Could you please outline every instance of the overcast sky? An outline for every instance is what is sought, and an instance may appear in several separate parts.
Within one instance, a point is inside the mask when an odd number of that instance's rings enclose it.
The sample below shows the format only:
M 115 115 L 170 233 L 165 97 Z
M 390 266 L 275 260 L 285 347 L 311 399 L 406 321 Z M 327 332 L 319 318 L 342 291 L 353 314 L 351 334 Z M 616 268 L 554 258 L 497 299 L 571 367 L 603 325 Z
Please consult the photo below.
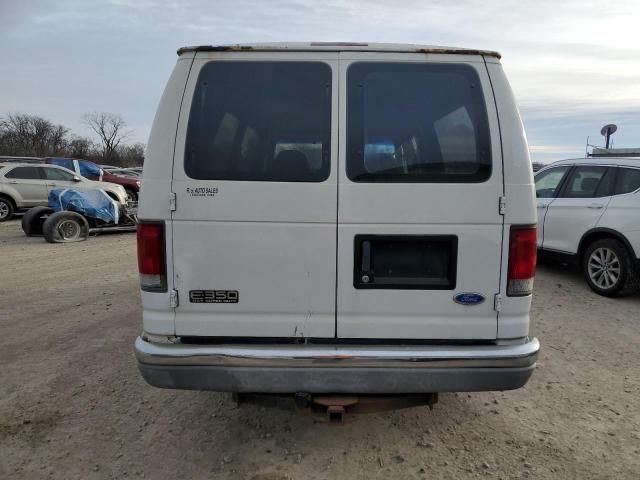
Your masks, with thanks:
M 432 44 L 498 50 L 503 54 L 502 62 L 518 100 L 527 132 L 533 160 L 545 161 L 583 155 L 587 135 L 592 144 L 603 145 L 599 130 L 606 123 L 617 123 L 620 129 L 613 137 L 615 147 L 640 147 L 640 4 L 639 0 L 597 1 L 525 1 L 513 0 L 419 1 L 258 0 L 168 1 L 142 0 L 0 0 L 0 115 L 15 112 L 36 114 L 71 128 L 76 134 L 91 134 L 81 123 L 82 114 L 89 111 L 120 113 L 134 131 L 134 140 L 146 142 L 157 103 L 176 59 L 175 49 L 183 45 L 283 41 L 346 41 Z

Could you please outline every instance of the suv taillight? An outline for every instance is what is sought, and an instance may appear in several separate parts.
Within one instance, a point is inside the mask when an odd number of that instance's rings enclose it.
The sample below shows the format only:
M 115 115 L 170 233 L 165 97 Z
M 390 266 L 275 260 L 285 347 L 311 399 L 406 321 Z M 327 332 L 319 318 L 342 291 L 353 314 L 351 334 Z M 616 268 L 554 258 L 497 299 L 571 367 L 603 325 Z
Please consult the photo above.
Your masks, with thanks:
M 167 287 L 166 276 L 164 222 L 150 222 L 148 223 L 140 223 L 137 227 L 137 238 L 138 262 L 140 277 L 140 282 L 142 290 L 151 291 L 166 291 Z
M 537 249 L 536 226 L 511 226 L 509 248 L 509 259 L 507 293 L 508 296 L 523 296 L 531 294 L 534 280 L 537 257 Z

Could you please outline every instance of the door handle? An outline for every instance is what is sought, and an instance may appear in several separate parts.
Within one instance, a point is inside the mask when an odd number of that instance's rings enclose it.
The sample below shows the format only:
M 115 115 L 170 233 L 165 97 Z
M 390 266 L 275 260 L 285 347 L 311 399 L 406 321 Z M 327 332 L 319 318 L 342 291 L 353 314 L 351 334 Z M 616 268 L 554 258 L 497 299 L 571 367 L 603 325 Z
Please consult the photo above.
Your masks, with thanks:
M 601 209 L 605 206 L 602 204 L 594 204 L 596 203 L 589 205 L 588 208 L 593 209 Z
M 14 180 L 12 181 L 7 182 L 10 184 L 17 184 L 18 182 Z

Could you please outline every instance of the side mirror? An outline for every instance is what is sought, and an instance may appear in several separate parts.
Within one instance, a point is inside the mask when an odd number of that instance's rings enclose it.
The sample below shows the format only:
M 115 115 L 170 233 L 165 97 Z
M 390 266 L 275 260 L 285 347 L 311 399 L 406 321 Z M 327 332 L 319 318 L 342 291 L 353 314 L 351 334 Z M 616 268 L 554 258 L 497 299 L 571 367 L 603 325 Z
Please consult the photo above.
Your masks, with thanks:
M 81 180 L 81 179 L 78 175 L 74 175 L 73 180 L 76 182 L 80 182 Z

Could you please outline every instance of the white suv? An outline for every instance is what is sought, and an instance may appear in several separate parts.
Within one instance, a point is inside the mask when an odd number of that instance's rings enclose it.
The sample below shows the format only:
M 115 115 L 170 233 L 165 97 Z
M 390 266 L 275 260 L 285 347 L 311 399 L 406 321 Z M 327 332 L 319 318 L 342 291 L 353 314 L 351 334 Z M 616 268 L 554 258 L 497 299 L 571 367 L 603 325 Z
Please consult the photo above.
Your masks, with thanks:
M 588 284 L 596 293 L 607 296 L 627 295 L 637 291 L 640 283 L 640 159 L 628 158 L 582 158 L 556 162 L 537 172 L 535 178 L 538 214 L 538 247 L 542 252 L 575 261 L 581 265 Z
M 127 201 L 127 195 L 125 190 L 121 185 L 100 181 L 93 181 L 77 175 L 63 167 L 45 164 L 6 162 L 8 163 L 0 163 L 0 222 L 11 219 L 14 212 L 37 206 L 47 206 L 49 194 L 53 189 L 65 188 L 80 189 L 78 190 L 99 188 L 105 191 L 110 197 L 124 205 Z
M 138 246 L 144 329 L 135 346 L 142 375 L 150 384 L 161 387 L 256 393 L 313 395 L 335 393 L 403 394 L 512 389 L 522 387 L 533 372 L 540 343 L 529 336 L 529 312 L 536 258 L 536 215 L 533 177 L 523 127 L 497 52 L 409 45 L 328 44 L 324 43 L 189 47 L 179 50 L 179 59 L 160 102 L 149 141 L 139 213 Z

